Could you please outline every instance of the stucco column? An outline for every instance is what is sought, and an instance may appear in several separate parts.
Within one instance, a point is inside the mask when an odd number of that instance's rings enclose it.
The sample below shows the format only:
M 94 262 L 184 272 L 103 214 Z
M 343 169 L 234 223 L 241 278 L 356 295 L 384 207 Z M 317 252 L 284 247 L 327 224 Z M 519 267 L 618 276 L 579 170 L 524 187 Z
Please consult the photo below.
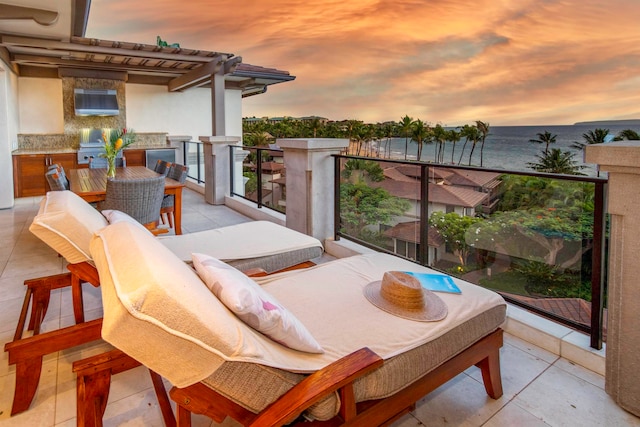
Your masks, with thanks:
M 284 162 L 286 169 L 286 227 L 312 236 L 322 241 L 334 235 L 334 159 L 331 155 L 340 153 L 349 143 L 348 139 L 311 138 L 312 139 L 279 139 L 275 142 L 284 151 Z
M 625 141 L 586 146 L 585 162 L 598 164 L 600 169 L 609 173 L 608 204 L 607 210 L 611 215 L 609 253 L 608 298 L 608 322 L 606 356 L 605 389 L 622 408 L 640 417 L 640 224 L 638 209 L 640 202 L 640 142 L 629 142 Z
M 240 142 L 240 137 L 223 136 L 200 136 L 199 139 L 204 144 L 205 188 L 204 196 L 207 203 L 217 205 L 225 204 L 225 195 L 230 195 L 230 172 L 231 168 L 230 163 L 230 145 L 236 145 Z

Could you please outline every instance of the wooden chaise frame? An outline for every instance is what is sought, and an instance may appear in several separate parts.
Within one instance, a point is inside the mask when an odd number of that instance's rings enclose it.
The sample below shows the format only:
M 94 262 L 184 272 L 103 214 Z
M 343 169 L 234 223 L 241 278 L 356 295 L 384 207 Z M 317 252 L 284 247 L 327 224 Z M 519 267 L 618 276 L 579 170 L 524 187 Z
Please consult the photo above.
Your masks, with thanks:
M 417 401 L 438 387 L 474 365 L 480 368 L 486 392 L 493 400 L 503 395 L 500 371 L 499 351 L 503 342 L 503 329 L 497 329 L 395 394 L 383 399 L 356 403 L 354 397 L 353 382 L 358 378 L 380 367 L 384 362 L 379 356 L 367 348 L 361 349 L 308 376 L 260 413 L 256 414 L 223 396 L 201 383 L 182 388 L 173 387 L 169 394 L 177 405 L 177 420 L 174 416 L 164 390 L 160 376 L 150 371 L 166 426 L 191 427 L 191 413 L 203 414 L 220 423 L 228 416 L 245 426 L 259 427 L 284 425 L 294 420 L 306 409 L 334 391 L 338 391 L 341 403 L 339 414 L 331 420 L 322 422 L 304 422 L 303 426 L 380 426 L 389 424 L 414 409 Z M 118 349 L 113 351 L 75 362 L 72 369 L 77 373 L 78 426 L 101 426 L 108 396 L 110 375 L 141 365 Z
M 16 365 L 16 384 L 12 406 L 11 415 L 15 415 L 29 409 L 36 392 L 41 374 L 43 357 L 49 354 L 101 339 L 102 318 L 85 322 L 82 289 L 82 283 L 89 283 L 95 287 L 100 286 L 97 268 L 87 262 L 66 265 L 69 272 L 55 275 L 26 280 L 24 284 L 26 288 L 25 296 L 14 336 L 13 341 L 5 344 L 4 350 L 8 353 L 8 363 Z M 52 290 L 71 287 L 75 325 L 48 332 L 41 333 L 41 326 L 47 312 Z M 315 265 L 312 261 L 306 261 L 281 271 L 306 268 Z M 244 272 L 254 277 L 267 275 L 264 271 L 256 268 Z M 31 337 L 23 337 L 25 331 L 34 331 Z M 28 325 L 26 319 L 31 307 Z M 155 385 L 156 380 L 152 372 Z
M 329 422 L 315 423 L 322 426 L 345 425 L 371 426 L 388 424 L 413 409 L 416 401 L 471 366 L 477 365 L 481 370 L 486 393 L 495 400 L 502 395 L 499 354 L 503 342 L 502 329 L 497 329 L 394 395 L 380 400 L 355 403 L 352 381 L 382 365 L 384 360 L 368 349 L 361 349 L 310 375 L 259 414 L 255 414 L 200 383 L 183 388 L 172 387 L 169 395 L 177 404 L 177 426 L 191 426 L 191 413 L 203 414 L 220 423 L 228 416 L 246 426 L 262 426 L 281 425 L 290 421 L 326 395 L 338 390 L 341 401 L 340 413 Z M 11 415 L 28 410 L 37 389 L 44 355 L 101 339 L 102 318 L 85 322 L 82 298 L 82 283 L 87 282 L 97 287 L 99 283 L 98 273 L 94 265 L 85 262 L 68 265 L 69 273 L 28 280 L 25 298 L 13 341 L 4 346 L 9 355 L 9 364 L 16 364 L 16 386 Z M 101 426 L 109 392 L 111 375 L 136 367 L 141 364 L 119 350 L 114 350 L 74 362 L 73 370 L 77 375 L 77 419 L 80 426 Z M 51 291 L 68 286 L 72 288 L 75 325 L 40 334 L 40 328 L 48 307 Z M 161 377 L 150 369 L 150 373 L 166 426 L 175 426 L 176 422 Z M 32 306 L 28 329 L 33 331 L 34 336 L 23 338 L 28 310 Z
M 11 412 L 12 416 L 28 409 L 33 399 L 38 386 L 42 368 L 43 356 L 96 340 L 101 339 L 102 318 L 85 322 L 82 292 L 82 283 L 86 282 L 98 287 L 99 283 L 98 273 L 94 266 L 86 262 L 67 265 L 69 272 L 25 281 L 26 292 L 13 341 L 5 344 L 4 350 L 8 353 L 8 364 L 16 364 L 16 384 Z M 48 308 L 52 290 L 69 287 L 72 287 L 73 310 L 76 324 L 71 326 L 48 332 L 41 333 L 40 329 Z M 26 324 L 28 331 L 34 331 L 31 337 L 23 337 Z M 27 325 L 27 314 L 31 306 L 31 314 Z

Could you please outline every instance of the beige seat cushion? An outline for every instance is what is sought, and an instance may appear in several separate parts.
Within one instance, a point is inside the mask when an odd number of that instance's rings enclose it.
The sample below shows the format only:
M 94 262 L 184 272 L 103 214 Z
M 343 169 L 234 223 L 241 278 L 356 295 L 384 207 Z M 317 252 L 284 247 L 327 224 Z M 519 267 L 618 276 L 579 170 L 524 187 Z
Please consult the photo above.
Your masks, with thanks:
M 265 284 L 265 290 L 275 297 L 303 323 L 326 352 L 322 354 L 301 353 L 273 342 L 240 321 L 224 307 L 206 287 L 192 270 L 149 234 L 127 223 L 117 223 L 98 232 L 91 245 L 91 252 L 99 272 L 103 291 L 104 317 L 103 335 L 105 339 L 170 380 L 174 385 L 183 386 L 209 377 L 226 361 L 249 362 L 301 373 L 312 372 L 366 345 L 386 360 L 436 339 L 458 326 L 497 306 L 505 306 L 502 298 L 494 293 L 461 281 L 456 281 L 462 291 L 462 295 L 440 294 L 450 310 L 447 318 L 439 322 L 415 322 L 393 316 L 376 308 L 362 295 L 362 288 L 371 281 L 378 280 L 386 270 L 430 270 L 392 256 L 380 254 L 347 258 L 328 263 Z
M 184 261 L 191 261 L 191 253 L 203 253 L 225 261 L 236 260 L 243 260 L 280 254 L 284 252 L 313 248 L 318 248 L 322 254 L 322 245 L 320 241 L 312 237 L 267 221 L 254 221 L 245 223 L 178 236 L 162 236 L 158 239 L 175 254 Z
M 160 237 L 161 241 L 184 261 L 191 261 L 191 253 L 199 252 L 225 260 L 242 270 L 260 268 L 270 273 L 322 256 L 323 246 L 317 239 L 266 221 L 257 221 L 184 235 Z M 123 213 L 115 211 L 103 211 L 107 218 L 74 193 L 70 191 L 56 191 L 47 193 L 41 203 L 39 211 L 30 227 L 30 231 L 64 257 L 70 263 L 78 263 L 91 260 L 89 249 L 90 240 L 95 232 L 109 224 L 109 219 L 115 222 L 123 220 L 135 221 Z
M 47 193 L 40 203 L 40 208 L 29 229 L 35 235 L 61 255 L 70 263 L 79 263 L 91 260 L 89 246 L 92 236 L 96 232 L 109 224 L 102 214 L 73 192 L 69 191 L 52 191 Z

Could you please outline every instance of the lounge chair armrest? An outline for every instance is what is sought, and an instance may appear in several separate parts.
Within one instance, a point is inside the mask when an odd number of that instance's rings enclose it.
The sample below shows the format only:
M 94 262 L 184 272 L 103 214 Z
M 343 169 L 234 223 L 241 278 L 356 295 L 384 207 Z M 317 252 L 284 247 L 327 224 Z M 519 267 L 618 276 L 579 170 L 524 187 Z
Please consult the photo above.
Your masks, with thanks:
M 309 376 L 295 386 L 259 414 L 257 418 L 252 422 L 250 426 L 280 426 L 290 421 L 302 412 L 325 396 L 351 383 L 357 378 L 381 366 L 384 362 L 376 353 L 365 347 L 342 358 Z

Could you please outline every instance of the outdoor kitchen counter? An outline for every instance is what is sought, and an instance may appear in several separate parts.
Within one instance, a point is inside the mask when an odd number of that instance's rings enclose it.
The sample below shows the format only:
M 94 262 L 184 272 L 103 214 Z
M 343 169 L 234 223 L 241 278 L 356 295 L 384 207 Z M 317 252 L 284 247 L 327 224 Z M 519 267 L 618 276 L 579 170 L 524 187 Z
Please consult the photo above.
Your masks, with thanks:
M 20 148 L 12 151 L 11 155 L 19 155 L 42 154 L 57 154 L 72 153 L 76 153 L 78 149 L 72 148 Z
M 11 152 L 12 155 L 48 154 L 77 153 L 78 149 L 76 148 L 52 148 L 42 147 L 40 148 L 19 148 Z M 180 144 L 165 144 L 145 145 L 140 145 L 134 144 L 124 149 L 125 153 L 128 150 L 136 150 L 159 149 L 175 149 L 180 148 Z

